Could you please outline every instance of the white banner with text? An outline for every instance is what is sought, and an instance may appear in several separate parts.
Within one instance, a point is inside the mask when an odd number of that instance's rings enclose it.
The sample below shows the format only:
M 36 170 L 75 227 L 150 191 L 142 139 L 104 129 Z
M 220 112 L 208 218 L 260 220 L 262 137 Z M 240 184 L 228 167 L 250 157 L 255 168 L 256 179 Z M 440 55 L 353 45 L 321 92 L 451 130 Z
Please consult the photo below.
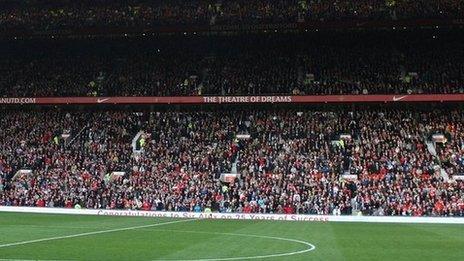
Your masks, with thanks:
M 184 212 L 169 212 L 149 211 L 127 210 L 88 209 L 49 208 L 0 206 L 0 212 L 32 213 L 51 214 L 95 215 L 104 216 L 144 217 L 165 218 L 190 218 L 203 219 L 226 220 L 257 220 L 280 221 L 318 222 L 357 222 L 380 223 L 422 223 L 445 224 L 464 224 L 464 217 L 418 217 L 396 216 L 341 216 L 319 215 L 282 214 L 268 214 L 246 213 L 206 213 Z

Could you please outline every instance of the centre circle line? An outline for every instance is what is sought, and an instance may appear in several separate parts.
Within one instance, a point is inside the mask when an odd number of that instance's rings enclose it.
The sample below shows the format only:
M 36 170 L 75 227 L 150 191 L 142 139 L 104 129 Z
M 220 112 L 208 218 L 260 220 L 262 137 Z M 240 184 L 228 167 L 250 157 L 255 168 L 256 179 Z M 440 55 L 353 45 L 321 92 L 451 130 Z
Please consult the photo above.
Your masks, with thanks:
M 262 259 L 277 257 L 289 256 L 301 254 L 309 252 L 315 250 L 316 246 L 308 242 L 300 240 L 288 238 L 261 235 L 247 234 L 233 233 L 211 232 L 200 231 L 182 230 L 156 229 L 152 231 L 163 231 L 185 233 L 212 234 L 213 235 L 225 235 L 234 236 L 249 237 L 269 239 L 291 242 L 298 243 L 306 246 L 307 248 L 302 250 L 290 252 L 274 254 L 262 255 L 238 257 L 214 258 L 186 259 L 155 259 L 152 261 L 218 261 L 239 260 Z

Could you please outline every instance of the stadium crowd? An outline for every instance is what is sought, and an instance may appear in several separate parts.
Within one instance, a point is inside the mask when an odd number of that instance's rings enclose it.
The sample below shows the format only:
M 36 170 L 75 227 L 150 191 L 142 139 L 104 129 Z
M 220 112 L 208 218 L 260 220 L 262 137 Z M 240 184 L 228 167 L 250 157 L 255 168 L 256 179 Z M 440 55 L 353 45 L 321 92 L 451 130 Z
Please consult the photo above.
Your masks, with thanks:
M 191 112 L 163 111 L 155 112 L 46 110 L 42 111 L 4 111 L 0 120 L 0 205 L 52 207 L 75 207 L 115 209 L 134 209 L 168 211 L 203 211 L 208 208 L 214 211 L 253 213 L 350 214 L 359 212 L 366 215 L 453 216 L 464 216 L 464 182 L 452 179 L 456 175 L 464 175 L 464 115 L 462 110 L 454 109 L 395 109 L 390 108 L 350 111 L 341 109 L 320 111 L 304 110 L 243 110 Z M 436 142 L 436 156 L 427 148 L 432 133 L 440 133 L 449 138 L 446 142 Z M 221 174 L 237 172 L 240 177 L 232 181 L 222 179 Z M 31 173 L 18 171 L 30 168 Z
M 156 26 L 189 25 L 187 26 L 203 25 L 271 24 L 284 24 L 308 21 L 332 21 L 360 19 L 368 20 L 387 20 L 437 18 L 462 18 L 464 10 L 463 1 L 455 0 L 424 0 L 408 1 L 386 0 L 362 0 L 358 1 L 340 0 L 259 0 L 255 1 L 237 0 L 230 1 L 214 0 L 195 0 L 183 1 L 179 0 L 163 1 L 111 1 L 107 0 L 89 1 L 30 1 L 5 1 L 0 12 L 0 28 L 9 29 L 55 30 L 66 29 L 104 27 L 136 27 L 143 28 Z
M 381 33 L 328 35 L 323 33 L 314 36 L 296 35 L 252 35 L 228 37 L 196 37 L 192 38 L 178 37 L 161 38 L 155 42 L 139 40 L 113 40 L 108 43 L 104 40 L 63 42 L 20 42 L 2 46 L 0 62 L 0 96 L 8 97 L 73 96 L 163 96 L 188 95 L 247 95 L 270 94 L 296 95 L 343 94 L 401 94 L 424 93 L 464 93 L 464 46 L 455 33 L 441 33 L 437 38 L 430 33 L 418 32 L 401 32 L 387 35 Z

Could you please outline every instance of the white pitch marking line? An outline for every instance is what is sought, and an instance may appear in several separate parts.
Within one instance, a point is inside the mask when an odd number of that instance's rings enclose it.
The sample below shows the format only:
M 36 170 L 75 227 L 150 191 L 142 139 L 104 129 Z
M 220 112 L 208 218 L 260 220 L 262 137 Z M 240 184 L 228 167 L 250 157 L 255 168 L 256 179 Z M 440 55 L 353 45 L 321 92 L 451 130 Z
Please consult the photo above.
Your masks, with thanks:
M 246 237 L 250 237 L 270 239 L 284 241 L 293 242 L 297 243 L 302 244 L 308 247 L 308 248 L 302 250 L 291 252 L 284 253 L 263 255 L 251 256 L 240 257 L 218 258 L 194 259 L 155 259 L 155 261 L 222 261 L 239 260 L 262 259 L 277 257 L 289 256 L 301 254 L 315 250 L 316 246 L 308 242 L 300 240 L 295 239 L 285 238 L 270 236 L 259 235 L 247 234 L 225 233 L 217 232 L 191 231 L 181 230 L 165 230 L 161 229 L 153 231 L 167 231 L 189 233 L 214 234 L 221 235 L 225 235 Z
M 195 220 L 197 219 L 189 219 L 185 220 L 180 220 L 168 222 L 160 223 L 145 225 L 131 227 L 106 230 L 97 231 L 75 234 L 71 235 L 54 237 L 38 239 L 18 242 L 4 244 L 0 245 L 0 248 L 4 248 L 13 246 L 24 245 L 33 243 L 44 242 L 48 241 L 64 239 L 80 237 L 85 236 L 101 234 L 115 232 L 131 230 L 139 229 L 144 228 L 153 227 L 172 224 L 177 223 L 186 222 Z

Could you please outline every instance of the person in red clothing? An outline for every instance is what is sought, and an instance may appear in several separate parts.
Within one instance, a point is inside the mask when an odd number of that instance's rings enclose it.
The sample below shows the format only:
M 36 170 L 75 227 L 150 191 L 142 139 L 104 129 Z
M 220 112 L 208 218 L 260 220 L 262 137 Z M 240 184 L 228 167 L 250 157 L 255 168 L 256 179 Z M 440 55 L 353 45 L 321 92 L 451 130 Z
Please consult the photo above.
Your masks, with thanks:
M 283 207 L 284 214 L 293 214 L 294 212 L 294 211 L 293 207 L 289 204 L 288 203 L 285 207 L 284 205 L 284 209 Z
M 250 213 L 252 212 L 252 208 L 249 203 L 245 203 L 245 205 L 243 209 L 243 213 Z
M 71 200 L 67 199 L 65 203 L 65 208 L 73 208 L 73 205 Z
M 45 207 L 45 201 L 41 198 L 37 200 L 36 205 L 38 207 Z
M 149 202 L 145 201 L 144 201 L 142 205 L 142 208 L 141 209 L 145 211 L 149 211 L 151 208 L 151 206 Z
M 417 206 L 413 211 L 413 216 L 421 216 L 423 215 L 423 211 L 421 207 L 419 206 Z
M 435 203 L 434 208 L 435 206 L 435 211 L 439 213 L 440 214 L 442 213 L 444 208 L 444 204 L 442 200 L 439 200 Z

